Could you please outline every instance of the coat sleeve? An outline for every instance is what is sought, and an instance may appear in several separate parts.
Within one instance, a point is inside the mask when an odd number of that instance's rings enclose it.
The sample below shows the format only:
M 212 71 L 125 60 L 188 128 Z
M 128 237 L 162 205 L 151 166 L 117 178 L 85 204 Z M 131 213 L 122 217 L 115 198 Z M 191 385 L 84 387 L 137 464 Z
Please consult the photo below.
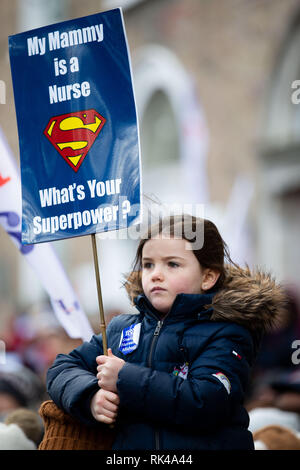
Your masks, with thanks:
M 219 330 L 204 351 L 194 358 L 189 365 L 189 372 L 186 380 L 172 374 L 128 363 L 120 370 L 117 385 L 120 401 L 120 405 L 150 421 L 154 421 L 162 425 L 172 425 L 208 431 L 231 420 L 235 407 L 241 407 L 249 375 L 250 364 L 253 356 L 253 345 L 250 333 L 242 327 L 226 325 Z
M 97 365 L 95 360 L 97 356 L 103 354 L 102 336 L 93 336 L 90 342 L 85 342 L 68 354 L 59 354 L 50 368 L 47 373 L 47 390 L 51 399 L 55 402 L 57 406 L 87 425 L 96 423 L 90 411 L 90 401 L 92 397 L 99 389 L 97 378 Z

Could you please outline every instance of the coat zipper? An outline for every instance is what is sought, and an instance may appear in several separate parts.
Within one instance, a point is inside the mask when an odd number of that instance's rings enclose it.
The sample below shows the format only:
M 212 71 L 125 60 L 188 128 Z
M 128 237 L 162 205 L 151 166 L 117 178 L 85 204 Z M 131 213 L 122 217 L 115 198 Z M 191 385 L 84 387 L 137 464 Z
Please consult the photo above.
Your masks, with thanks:
M 157 323 L 154 333 L 152 341 L 150 348 L 150 351 L 148 359 L 148 366 L 151 367 L 152 367 L 152 359 L 154 347 L 157 341 L 163 324 L 163 320 L 159 320 Z M 156 450 L 160 450 L 160 437 L 159 432 L 157 429 L 155 432 L 155 442 Z
M 156 343 L 161 329 L 163 324 L 163 321 L 161 320 L 160 319 L 157 323 L 154 333 L 152 341 L 150 348 L 150 351 L 148 359 L 148 367 L 152 367 L 152 360 L 153 350 Z

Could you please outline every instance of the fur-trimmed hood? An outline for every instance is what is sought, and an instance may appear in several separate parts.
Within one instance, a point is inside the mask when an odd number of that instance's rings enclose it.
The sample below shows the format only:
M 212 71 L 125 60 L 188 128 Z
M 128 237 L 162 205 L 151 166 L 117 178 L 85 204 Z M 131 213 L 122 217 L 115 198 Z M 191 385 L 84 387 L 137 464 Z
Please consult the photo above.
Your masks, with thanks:
M 214 296 L 212 304 L 213 310 L 211 320 L 216 321 L 231 321 L 242 325 L 252 331 L 259 331 L 264 332 L 269 330 L 277 324 L 280 320 L 285 311 L 287 301 L 287 297 L 283 287 L 276 283 L 275 279 L 269 274 L 258 269 L 251 271 L 249 267 L 243 268 L 231 266 L 226 269 L 226 278 L 222 289 Z
M 226 267 L 226 275 L 224 283 L 222 287 L 214 296 L 211 305 L 206 306 L 207 309 L 212 308 L 211 321 L 230 321 L 241 325 L 253 332 L 264 333 L 274 327 L 280 320 L 285 311 L 287 302 L 287 296 L 282 286 L 277 283 L 271 275 L 258 269 L 251 271 L 249 267 L 243 268 L 231 265 Z M 132 304 L 137 296 L 143 293 L 140 272 L 132 272 L 124 284 Z

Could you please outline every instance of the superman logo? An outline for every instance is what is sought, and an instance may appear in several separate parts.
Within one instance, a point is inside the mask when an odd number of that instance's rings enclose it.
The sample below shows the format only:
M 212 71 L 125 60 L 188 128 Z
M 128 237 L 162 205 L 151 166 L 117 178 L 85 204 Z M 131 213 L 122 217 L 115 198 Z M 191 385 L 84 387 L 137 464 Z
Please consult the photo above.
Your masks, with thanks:
M 106 119 L 93 109 L 81 111 L 69 113 L 53 117 L 49 121 L 44 131 L 44 135 L 48 138 L 51 143 L 72 169 L 77 173 L 83 161 L 99 134 L 106 121 Z

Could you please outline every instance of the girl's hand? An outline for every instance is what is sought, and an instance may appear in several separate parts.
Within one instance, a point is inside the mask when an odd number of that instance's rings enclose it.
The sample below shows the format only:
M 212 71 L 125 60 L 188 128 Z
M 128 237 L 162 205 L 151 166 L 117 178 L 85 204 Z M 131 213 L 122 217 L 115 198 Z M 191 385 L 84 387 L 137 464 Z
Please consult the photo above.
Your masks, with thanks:
M 117 415 L 119 402 L 119 398 L 117 394 L 101 389 L 96 392 L 91 401 L 91 412 L 93 416 L 96 420 L 104 423 L 111 424 L 115 422 Z
M 98 384 L 101 389 L 107 390 L 111 392 L 117 392 L 117 388 L 116 385 L 118 377 L 119 372 L 124 365 L 125 361 L 113 355 L 113 354 L 110 348 L 108 350 L 108 356 L 102 355 L 97 357 L 96 361 L 98 365 L 97 367 L 98 375 L 97 373 Z

